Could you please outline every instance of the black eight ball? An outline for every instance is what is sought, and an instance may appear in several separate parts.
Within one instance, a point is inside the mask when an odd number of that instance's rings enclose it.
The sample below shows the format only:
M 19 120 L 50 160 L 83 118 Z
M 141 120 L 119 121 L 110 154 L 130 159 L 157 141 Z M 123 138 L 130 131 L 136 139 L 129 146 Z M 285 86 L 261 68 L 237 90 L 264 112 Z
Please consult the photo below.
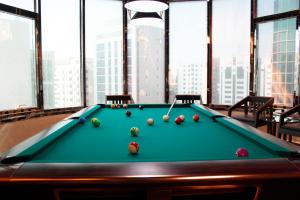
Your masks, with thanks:
M 126 111 L 126 114 L 129 118 L 131 116 L 131 112 L 130 111 Z
M 141 110 L 145 109 L 144 108 L 144 106 L 140 105 L 139 108 Z

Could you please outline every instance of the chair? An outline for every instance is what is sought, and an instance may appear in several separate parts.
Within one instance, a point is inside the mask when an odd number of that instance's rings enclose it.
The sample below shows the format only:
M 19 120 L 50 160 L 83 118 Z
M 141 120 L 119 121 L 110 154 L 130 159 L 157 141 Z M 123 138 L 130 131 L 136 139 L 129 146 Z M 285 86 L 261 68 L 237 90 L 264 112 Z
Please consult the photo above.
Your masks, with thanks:
M 300 104 L 300 101 L 299 103 L 300 99 L 299 96 L 296 96 L 296 91 L 294 91 L 293 96 L 293 107 L 294 107 L 299 104 Z
M 273 107 L 274 99 L 273 97 L 269 97 L 255 96 L 249 95 L 229 108 L 228 115 L 236 119 L 256 128 L 262 126 L 267 125 L 268 127 L 268 132 L 272 134 L 272 123 Z M 241 111 L 236 114 L 237 113 L 232 111 Z
M 121 104 L 126 103 L 126 104 L 130 103 L 134 103 L 133 99 L 132 99 L 131 95 L 106 95 L 106 103 L 110 102 L 116 104 Z
M 281 114 L 280 117 L 278 132 L 278 137 L 281 138 L 283 133 L 283 139 L 286 140 L 286 136 L 288 135 L 288 141 L 292 142 L 292 136 L 300 136 L 300 104 Z
M 201 95 L 197 95 L 185 94 L 178 94 L 174 97 L 176 97 L 176 100 L 178 100 L 182 102 L 183 103 L 193 103 L 197 100 L 199 100 L 201 105 L 202 104 L 203 104 Z

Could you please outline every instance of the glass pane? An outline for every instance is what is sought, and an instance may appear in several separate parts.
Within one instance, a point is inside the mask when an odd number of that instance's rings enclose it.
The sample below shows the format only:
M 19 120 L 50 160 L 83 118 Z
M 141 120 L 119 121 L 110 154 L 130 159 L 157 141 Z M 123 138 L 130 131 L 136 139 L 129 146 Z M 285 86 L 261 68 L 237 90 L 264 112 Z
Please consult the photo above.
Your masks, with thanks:
M 86 62 L 87 92 L 87 104 L 90 105 L 98 103 L 105 103 L 105 95 L 112 94 L 123 94 L 123 57 L 122 44 L 123 40 L 122 23 L 122 1 L 100 0 L 90 0 L 86 2 L 86 46 Z
M 15 7 L 17 7 L 23 9 L 28 10 L 33 12 L 34 10 L 34 1 L 36 0 L 0 0 L 0 3 Z
M 298 48 L 298 42 L 299 40 L 296 28 L 296 21 L 295 17 L 290 19 L 279 20 L 258 24 L 258 36 L 257 45 L 258 59 L 256 83 L 258 95 L 265 96 L 273 96 L 275 99 L 275 104 L 281 105 L 292 106 L 292 102 L 293 92 L 298 90 L 298 57 L 299 53 Z M 274 48 L 277 44 L 286 47 L 279 50 Z M 286 37 L 274 37 L 279 34 Z M 286 26 L 286 24 L 293 24 L 293 26 Z
M 62 1 L 58 0 L 52 0 L 50 1 L 42 1 L 42 26 L 43 70 L 44 104 L 45 108 L 53 108 L 74 107 L 82 105 L 81 97 L 80 72 L 80 45 L 79 22 L 79 2 L 75 4 L 73 0 L 66 0 Z
M 201 94 L 203 103 L 206 103 L 207 85 L 207 2 L 197 1 L 192 2 L 184 2 L 170 3 L 170 43 L 169 41 L 170 51 L 169 80 L 169 101 L 171 102 L 176 94 Z
M 150 22 L 142 19 L 141 24 L 133 24 L 135 23 L 128 18 L 128 58 L 132 61 L 128 64 L 129 92 L 133 98 L 136 103 L 163 103 L 165 94 L 165 88 L 164 47 L 164 20 L 158 21 L 152 25 L 146 23 Z
M 299 0 L 258 0 L 257 11 L 257 17 L 281 13 L 285 12 L 299 9 Z
M 212 85 L 212 104 L 233 104 L 240 100 L 249 94 L 249 82 L 250 60 L 250 0 L 244 0 L 242 4 L 239 0 L 214 0 L 213 3 L 213 40 L 213 52 Z
M 1 81 L 0 88 L 1 93 L 0 102 L 0 110 L 15 109 L 21 107 L 37 107 L 36 96 L 36 67 L 35 34 L 35 23 L 30 19 L 20 17 L 0 12 L 0 83 Z

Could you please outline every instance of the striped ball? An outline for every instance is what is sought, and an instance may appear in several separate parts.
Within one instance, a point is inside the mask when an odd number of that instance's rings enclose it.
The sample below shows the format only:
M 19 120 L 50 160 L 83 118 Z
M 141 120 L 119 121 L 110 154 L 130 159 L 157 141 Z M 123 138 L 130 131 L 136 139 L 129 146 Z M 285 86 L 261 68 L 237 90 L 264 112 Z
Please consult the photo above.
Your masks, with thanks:
M 139 128 L 135 127 L 132 127 L 130 130 L 131 135 L 135 137 L 138 136 L 139 132 Z

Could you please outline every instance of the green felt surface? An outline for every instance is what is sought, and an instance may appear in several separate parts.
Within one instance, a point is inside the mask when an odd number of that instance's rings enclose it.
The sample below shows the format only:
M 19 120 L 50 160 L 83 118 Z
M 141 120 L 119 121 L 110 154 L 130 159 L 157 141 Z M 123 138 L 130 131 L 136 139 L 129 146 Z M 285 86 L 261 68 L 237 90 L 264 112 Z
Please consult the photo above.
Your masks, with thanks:
M 194 106 L 178 107 L 175 106 L 170 114 L 170 122 L 164 122 L 161 117 L 167 113 L 169 106 L 149 106 L 145 105 L 144 111 L 131 107 L 129 109 L 132 113 L 131 118 L 125 115 L 126 110 L 122 108 L 118 109 L 101 108 L 87 116 L 87 122 L 83 124 L 74 123 L 72 127 L 66 128 L 63 134 L 34 155 L 31 162 L 156 162 L 179 161 L 231 160 L 240 159 L 262 159 L 280 157 L 274 151 L 285 149 L 266 141 L 262 138 L 257 137 L 251 138 L 252 136 L 248 137 L 249 133 L 243 129 L 223 119 L 217 119 L 219 122 L 215 122 L 209 117 L 213 114 L 204 109 L 198 108 Z M 138 155 L 132 155 L 128 153 L 128 144 L 132 141 L 137 141 L 140 145 L 140 150 Z M 236 150 L 241 147 L 247 148 L 249 152 L 249 158 L 237 158 L 235 154 Z M 182 114 L 185 115 L 185 122 L 179 125 L 174 124 L 175 117 Z M 140 131 L 138 138 L 130 135 L 130 127 L 138 127 Z M 100 127 L 95 128 L 89 120 L 96 116 L 101 122 Z M 194 122 L 192 118 L 193 114 L 200 114 L 200 122 Z M 147 123 L 148 118 L 154 118 L 154 125 L 150 127 Z M 32 151 L 28 148 L 27 152 Z

